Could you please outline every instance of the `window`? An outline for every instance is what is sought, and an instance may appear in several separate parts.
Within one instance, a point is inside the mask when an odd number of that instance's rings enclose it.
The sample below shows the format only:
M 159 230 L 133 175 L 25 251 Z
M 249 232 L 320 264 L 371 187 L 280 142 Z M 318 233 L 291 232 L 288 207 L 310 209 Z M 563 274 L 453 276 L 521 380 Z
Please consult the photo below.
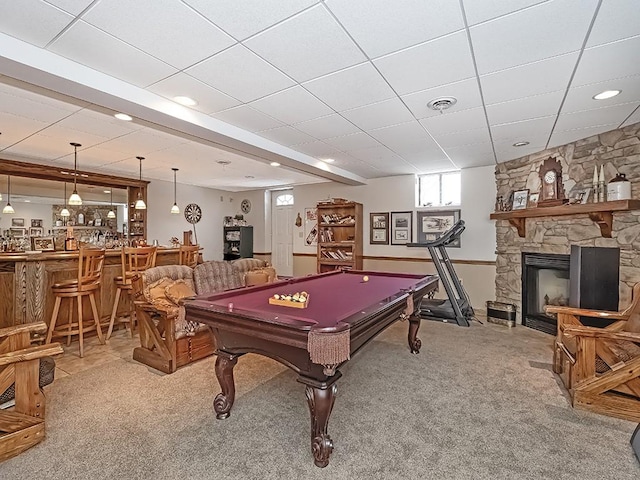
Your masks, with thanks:
M 461 205 L 461 176 L 460 172 L 447 172 L 445 173 L 419 175 L 417 184 L 418 192 L 418 207 L 437 207 L 457 205 Z
M 294 198 L 292 194 L 282 194 L 277 196 L 276 201 L 276 206 L 284 206 L 293 205 L 294 203 Z

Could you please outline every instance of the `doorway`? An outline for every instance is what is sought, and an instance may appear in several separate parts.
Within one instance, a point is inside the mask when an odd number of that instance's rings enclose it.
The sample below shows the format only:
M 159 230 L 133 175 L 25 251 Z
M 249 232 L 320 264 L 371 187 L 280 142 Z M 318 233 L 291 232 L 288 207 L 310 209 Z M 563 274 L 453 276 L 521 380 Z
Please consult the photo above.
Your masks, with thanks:
M 272 192 L 272 264 L 279 276 L 293 276 L 293 207 L 294 203 L 293 190 L 280 190 Z

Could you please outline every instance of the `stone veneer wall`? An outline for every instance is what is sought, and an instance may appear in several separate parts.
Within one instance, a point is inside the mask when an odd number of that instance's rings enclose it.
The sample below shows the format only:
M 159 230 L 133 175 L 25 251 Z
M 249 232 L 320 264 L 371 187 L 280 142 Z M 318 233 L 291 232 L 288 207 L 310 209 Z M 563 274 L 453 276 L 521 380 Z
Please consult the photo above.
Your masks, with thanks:
M 496 300 L 517 305 L 519 319 L 521 307 L 521 252 L 569 254 L 571 244 L 586 246 L 619 247 L 621 260 L 620 271 L 620 304 L 622 308 L 630 302 L 632 286 L 640 280 L 640 211 L 614 213 L 612 238 L 603 238 L 597 225 L 585 215 L 533 218 L 526 221 L 526 238 L 520 238 L 515 228 L 505 220 L 496 221 L 497 250 L 496 273 Z M 604 165 L 606 183 L 618 173 L 625 173 L 632 186 L 632 198 L 640 199 L 640 123 L 632 125 L 500 164 L 496 168 L 497 194 L 508 198 L 510 191 L 528 188 L 532 193 L 540 190 L 538 170 L 541 163 L 550 156 L 558 158 L 562 164 L 565 193 L 569 198 L 573 189 L 591 187 L 594 167 Z

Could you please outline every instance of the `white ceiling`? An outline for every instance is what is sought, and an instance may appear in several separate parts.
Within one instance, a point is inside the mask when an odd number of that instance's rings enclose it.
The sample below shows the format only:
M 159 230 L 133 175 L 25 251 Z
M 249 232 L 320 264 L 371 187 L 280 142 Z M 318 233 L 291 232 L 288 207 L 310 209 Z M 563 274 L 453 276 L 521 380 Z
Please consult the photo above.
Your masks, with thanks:
M 147 158 L 143 164 L 145 179 L 172 180 L 171 167 L 179 167 L 178 179 L 183 183 L 233 190 L 276 187 L 333 179 L 354 185 L 381 176 L 421 173 L 494 164 L 640 121 L 640 0 L 223 0 L 21 0 L 0 0 L 0 157 L 68 165 L 73 161 L 71 141 L 82 143 L 78 158 L 82 169 L 137 176 L 139 154 Z M 457 105 L 442 113 L 427 109 L 427 102 L 442 95 L 456 97 Z M 189 109 L 170 101 L 177 95 L 191 96 L 200 103 Z M 609 89 L 623 90 L 621 94 L 604 102 L 591 99 L 596 93 Z M 116 110 L 132 114 L 134 122 L 122 122 L 111 117 Z M 283 164 L 283 169 L 268 166 L 273 159 Z M 331 166 L 318 161 L 329 158 L 336 160 Z M 519 141 L 530 142 L 526 147 L 513 147 Z

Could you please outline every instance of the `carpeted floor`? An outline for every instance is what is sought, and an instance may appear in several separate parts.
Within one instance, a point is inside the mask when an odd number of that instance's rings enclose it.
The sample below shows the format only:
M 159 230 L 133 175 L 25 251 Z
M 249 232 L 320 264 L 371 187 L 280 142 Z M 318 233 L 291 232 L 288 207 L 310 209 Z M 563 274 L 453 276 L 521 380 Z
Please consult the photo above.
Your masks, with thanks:
M 329 426 L 335 449 L 327 469 L 315 468 L 309 446 L 309 416 L 303 386 L 296 382 L 294 373 L 268 359 L 252 355 L 241 357 L 235 370 L 238 394 L 230 419 L 216 421 L 211 402 L 219 389 L 213 371 L 213 357 L 182 369 L 166 376 L 130 360 L 116 357 L 98 367 L 60 378 L 47 388 L 47 438 L 42 444 L 0 465 L 1 480 L 26 479 L 276 479 L 608 479 L 640 479 L 640 466 L 628 444 L 635 424 L 572 409 L 565 394 L 551 371 L 552 337 L 520 326 L 514 329 L 488 324 L 466 328 L 424 321 L 419 334 L 423 342 L 422 353 L 414 356 L 407 351 L 405 323 L 394 325 L 347 364 L 338 385 L 338 395 Z

